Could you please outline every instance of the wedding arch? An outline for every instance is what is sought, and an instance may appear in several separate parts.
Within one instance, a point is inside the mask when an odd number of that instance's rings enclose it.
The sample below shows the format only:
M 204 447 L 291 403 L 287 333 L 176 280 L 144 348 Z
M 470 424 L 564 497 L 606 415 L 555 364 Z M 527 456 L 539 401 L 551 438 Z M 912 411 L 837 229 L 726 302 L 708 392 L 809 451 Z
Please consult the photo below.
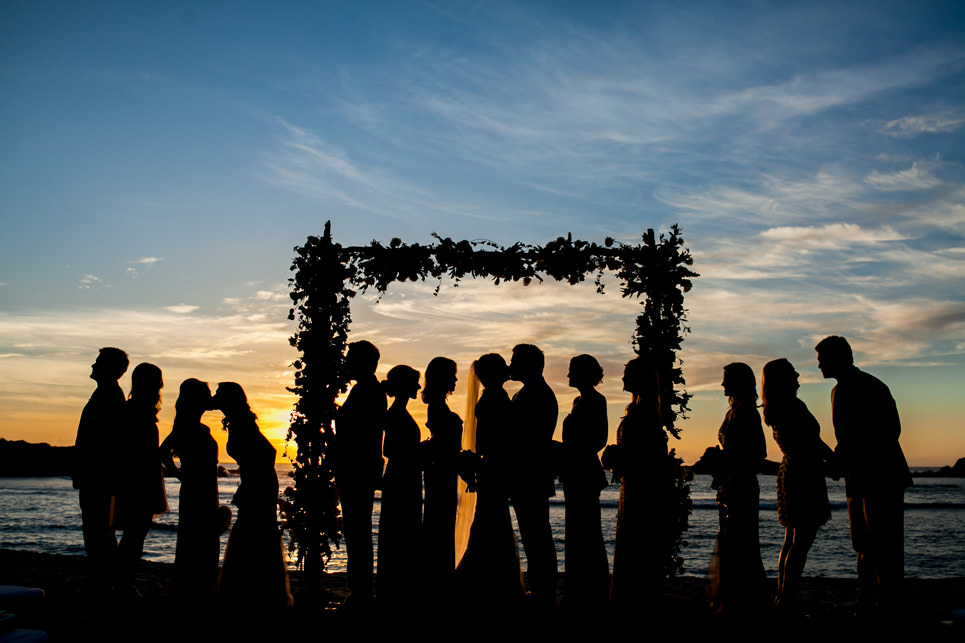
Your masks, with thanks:
M 323 236 L 309 236 L 304 246 L 296 247 L 290 282 L 293 306 L 288 317 L 299 322 L 290 342 L 302 355 L 294 364 L 296 380 L 290 390 L 297 395 L 287 438 L 298 447 L 293 463 L 294 486 L 286 489 L 281 501 L 283 524 L 312 587 L 340 540 L 338 503 L 329 451 L 338 395 L 346 391 L 349 383 L 344 361 L 350 322 L 350 300 L 359 293 L 372 289 L 384 294 L 393 282 L 437 280 L 436 295 L 444 279 L 487 278 L 498 284 L 508 281 L 530 283 L 548 278 L 577 285 L 592 275 L 597 292 L 604 293 L 603 274 L 609 271 L 619 279 L 622 297 L 639 299 L 642 305 L 632 336 L 633 352 L 652 358 L 661 376 L 664 426 L 672 436 L 680 439 L 676 421 L 686 413 L 690 396 L 681 388 L 685 383 L 677 354 L 687 329 L 684 296 L 697 274 L 690 269 L 692 258 L 676 225 L 658 236 L 649 228 L 639 244 L 631 245 L 608 238 L 601 244 L 560 237 L 540 247 L 517 242 L 507 247 L 485 240 L 457 241 L 434 234 L 435 243 L 410 245 L 394 238 L 387 246 L 375 241 L 366 246 L 344 247 L 333 241 L 330 222 L 325 223 Z M 672 449 L 670 455 L 678 508 L 673 546 L 665 552 L 666 572 L 671 575 L 682 571 L 681 544 L 690 511 L 689 488 L 680 461 Z

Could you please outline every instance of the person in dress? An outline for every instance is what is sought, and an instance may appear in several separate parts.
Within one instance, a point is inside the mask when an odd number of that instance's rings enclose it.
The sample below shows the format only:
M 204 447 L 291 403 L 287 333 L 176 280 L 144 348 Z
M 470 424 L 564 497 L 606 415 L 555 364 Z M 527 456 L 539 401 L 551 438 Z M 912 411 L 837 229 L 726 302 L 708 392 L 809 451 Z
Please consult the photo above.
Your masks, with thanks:
M 568 375 L 569 385 L 579 391 L 580 395 L 574 398 L 572 409 L 562 424 L 563 458 L 561 477 L 565 501 L 565 566 L 566 598 L 568 602 L 595 604 L 606 599 L 609 583 L 609 566 L 601 526 L 600 492 L 607 486 L 607 479 L 598 454 L 606 445 L 608 434 L 606 398 L 594 388 L 602 381 L 603 371 L 598 361 L 589 354 L 571 358 Z
M 612 470 L 621 483 L 617 518 L 613 568 L 610 595 L 611 601 L 620 606 L 653 610 L 658 606 L 663 594 L 668 561 L 671 551 L 670 533 L 671 499 L 667 437 L 661 417 L 660 387 L 658 375 L 652 362 L 643 356 L 626 363 L 623 378 L 623 389 L 632 396 L 617 432 L 617 445 L 608 447 L 604 454 L 604 466 Z
M 425 472 L 425 502 L 424 525 L 425 539 L 428 550 L 428 569 L 435 592 L 446 595 L 455 567 L 455 527 L 457 508 L 457 472 L 459 455 L 461 451 L 462 419 L 448 407 L 447 398 L 454 391 L 457 380 L 457 364 L 446 357 L 436 357 L 431 360 L 426 369 L 422 399 L 427 405 L 427 420 L 426 425 L 430 432 L 428 448 L 430 461 Z
M 779 521 L 785 528 L 785 537 L 779 560 L 778 586 L 774 607 L 784 610 L 793 605 L 810 547 L 813 543 L 818 529 L 831 518 L 823 465 L 831 458 L 832 450 L 821 440 L 819 424 L 803 402 L 797 396 L 799 375 L 787 359 L 782 358 L 765 364 L 761 381 L 764 422 L 772 428 L 774 438 L 784 455 L 777 477 L 777 500 Z
M 281 534 L 277 522 L 277 509 L 279 488 L 275 465 L 276 450 L 259 430 L 256 415 L 251 411 L 243 388 L 235 382 L 221 382 L 213 399 L 214 406 L 224 413 L 223 428 L 229 433 L 225 451 L 238 463 L 241 481 L 232 501 L 237 508 L 237 518 L 229 535 L 219 581 L 219 597 L 234 609 L 286 607 L 292 604 Z
M 125 412 L 125 441 L 126 454 L 120 463 L 123 483 L 118 493 L 115 527 L 123 530 L 123 536 L 118 547 L 118 565 L 116 589 L 126 595 L 138 596 L 134 584 L 136 570 L 143 553 L 144 543 L 155 517 L 168 511 L 159 444 L 158 415 L 161 407 L 162 371 L 155 364 L 141 363 L 132 370 L 131 389 Z
M 477 605 L 487 605 L 491 607 L 511 607 L 518 604 L 525 596 L 518 549 L 509 509 L 508 477 L 513 445 L 506 431 L 512 420 L 512 404 L 503 386 L 509 378 L 509 367 L 500 355 L 491 353 L 482 356 L 472 364 L 471 371 L 484 389 L 475 404 L 470 404 L 476 422 L 474 451 L 477 457 L 475 465 L 476 503 L 466 551 L 456 571 L 460 596 Z
M 407 410 L 408 400 L 415 399 L 420 388 L 420 372 L 406 365 L 397 365 L 390 370 L 382 384 L 384 392 L 394 400 L 387 412 L 383 454 L 388 460 L 382 482 L 381 509 L 379 521 L 377 595 L 380 604 L 395 606 L 411 606 L 419 596 L 412 591 L 412 571 L 410 563 L 423 546 L 421 539 L 422 509 L 422 472 L 420 466 L 420 428 Z
M 186 604 L 198 606 L 214 595 L 218 581 L 220 553 L 220 536 L 226 529 L 225 512 L 219 511 L 218 472 L 218 446 L 208 427 L 200 422 L 203 414 L 214 407 L 208 383 L 191 378 L 182 382 L 175 406 L 176 412 L 172 430 L 161 446 L 162 457 L 170 469 L 175 470 L 180 481 L 177 540 L 175 557 L 174 588 L 175 595 Z M 172 456 L 177 456 L 181 464 L 180 469 L 174 467 Z
M 713 610 L 720 614 L 738 614 L 752 612 L 759 608 L 763 599 L 765 578 L 759 543 L 759 486 L 757 475 L 766 456 L 766 447 L 760 415 L 757 409 L 756 379 L 751 368 L 745 363 L 731 363 L 724 367 L 722 386 L 729 401 L 729 408 L 718 434 L 720 444 L 713 485 L 716 489 L 719 515 L 719 531 L 708 575 L 708 592 Z

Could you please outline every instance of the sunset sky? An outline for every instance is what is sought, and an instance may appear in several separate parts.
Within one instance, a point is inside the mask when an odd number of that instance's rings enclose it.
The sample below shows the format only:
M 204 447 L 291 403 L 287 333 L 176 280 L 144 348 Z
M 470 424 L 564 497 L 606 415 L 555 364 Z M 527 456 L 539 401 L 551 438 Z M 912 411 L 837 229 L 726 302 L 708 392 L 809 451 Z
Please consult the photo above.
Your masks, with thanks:
M 428 244 L 432 231 L 448 237 L 539 244 L 570 232 L 580 240 L 637 242 L 644 230 L 679 223 L 700 275 L 687 299 L 690 329 L 682 354 L 692 410 L 676 449 L 690 463 L 713 443 L 727 404 L 720 387 L 722 365 L 745 360 L 758 374 L 767 360 L 787 356 L 801 373 L 802 394 L 831 446 L 830 388 L 816 368 L 813 345 L 828 333 L 850 338 L 858 364 L 890 385 L 903 419 L 902 443 L 911 465 L 948 465 L 965 455 L 965 8 L 962 2 L 323 2 L 91 3 L 6 0 L 0 11 L 0 437 L 72 445 L 80 412 L 93 387 L 88 370 L 100 346 L 114 345 L 161 367 L 166 381 L 160 434 L 169 432 L 178 385 L 186 377 L 240 382 L 267 435 L 281 447 L 293 401 L 288 286 L 293 250 L 330 220 L 336 240 L 349 245 L 393 238 Z M 613 436 L 627 398 L 619 381 L 639 303 L 621 299 L 613 281 L 607 295 L 555 283 L 526 287 L 468 281 L 432 296 L 435 284 L 399 286 L 376 303 L 373 295 L 354 300 L 352 339 L 370 339 L 383 351 L 380 375 L 401 362 L 422 370 L 435 354 L 458 361 L 460 384 L 450 406 L 462 414 L 467 365 L 485 351 L 508 355 L 514 343 L 535 342 L 547 352 L 547 376 L 565 414 L 575 393 L 564 380 L 569 357 L 586 351 L 601 358 Z M 412 415 L 424 420 L 422 402 L 411 402 Z M 768 436 L 768 457 L 780 458 Z

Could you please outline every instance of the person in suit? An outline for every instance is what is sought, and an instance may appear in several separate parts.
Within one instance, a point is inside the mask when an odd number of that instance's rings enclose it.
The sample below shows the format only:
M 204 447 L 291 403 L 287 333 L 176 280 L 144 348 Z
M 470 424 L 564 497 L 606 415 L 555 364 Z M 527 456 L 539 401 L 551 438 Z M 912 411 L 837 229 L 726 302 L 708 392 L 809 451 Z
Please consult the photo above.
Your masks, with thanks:
M 378 349 L 367 340 L 350 343 L 346 359 L 346 368 L 349 379 L 356 382 L 344 404 L 339 408 L 335 421 L 336 440 L 335 472 L 343 519 L 343 530 L 347 552 L 347 572 L 351 603 L 362 606 L 373 600 L 373 563 L 372 518 L 375 490 L 381 481 L 383 470 L 382 444 L 387 408 L 386 395 L 375 374 L 380 356 Z
M 816 345 L 818 366 L 824 378 L 833 378 L 838 382 L 831 392 L 832 420 L 837 441 L 832 461 L 832 469 L 844 475 L 852 542 L 857 555 L 858 613 L 877 610 L 887 615 L 899 602 L 903 577 L 903 490 L 913 484 L 907 463 L 899 443 L 901 427 L 896 404 L 887 386 L 877 378 L 858 369 L 854 364 L 851 347 L 844 337 L 830 335 Z
M 557 556 L 549 520 L 549 498 L 555 495 L 554 475 L 551 460 L 553 438 L 558 417 L 558 404 L 555 395 L 543 378 L 544 356 L 539 348 L 530 344 L 521 344 L 514 347 L 510 367 L 510 378 L 524 384 L 512 399 L 513 425 L 517 443 L 514 468 L 510 483 L 510 498 L 515 512 L 527 558 L 527 570 L 532 596 L 537 602 L 550 603 L 554 602 L 557 577 Z
M 118 445 L 122 438 L 122 426 L 125 416 L 125 398 L 118 382 L 129 366 L 128 356 L 123 350 L 113 347 L 103 347 L 91 368 L 90 378 L 98 384 L 83 410 L 78 427 L 74 451 L 75 462 L 72 477 L 73 488 L 78 488 L 84 543 L 90 568 L 91 579 L 97 591 L 110 591 L 113 571 L 116 561 L 118 544 L 112 523 L 114 499 L 116 490 L 114 470 Z

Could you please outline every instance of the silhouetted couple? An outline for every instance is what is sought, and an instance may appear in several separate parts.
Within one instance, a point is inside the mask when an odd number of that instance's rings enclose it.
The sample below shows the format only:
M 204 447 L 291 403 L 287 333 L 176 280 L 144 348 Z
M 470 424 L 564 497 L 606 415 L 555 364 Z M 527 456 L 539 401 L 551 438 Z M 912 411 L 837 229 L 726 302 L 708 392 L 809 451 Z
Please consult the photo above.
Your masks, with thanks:
M 274 468 L 275 450 L 261 433 L 242 387 L 235 382 L 221 382 L 213 397 L 206 382 L 191 378 L 181 383 L 172 432 L 161 445 L 162 458 L 180 480 L 179 518 L 176 550 L 174 589 L 176 597 L 186 604 L 200 609 L 217 592 L 228 607 L 239 609 L 256 606 L 277 608 L 291 603 L 280 532 L 277 523 L 278 481 Z M 218 475 L 218 446 L 201 417 L 209 410 L 219 410 L 224 414 L 223 427 L 228 433 L 227 453 L 239 464 L 241 482 L 232 502 L 237 506 L 237 519 L 230 533 L 223 566 L 219 572 L 220 538 L 231 522 L 231 510 L 219 504 Z M 178 456 L 181 465 L 179 469 L 174 467 L 173 456 Z
M 130 397 L 126 402 L 118 381 L 128 368 L 129 360 L 125 352 L 112 346 L 101 349 L 89 376 L 98 384 L 82 413 L 75 443 L 75 464 L 73 474 L 73 486 L 79 490 L 85 548 L 89 561 L 91 579 L 97 592 L 117 591 L 124 598 L 137 596 L 134 578 L 145 540 L 155 516 L 168 511 L 158 448 L 157 414 L 160 408 L 160 391 L 163 386 L 160 369 L 149 363 L 139 364 L 133 371 Z M 119 545 L 114 530 L 123 530 L 123 536 Z

